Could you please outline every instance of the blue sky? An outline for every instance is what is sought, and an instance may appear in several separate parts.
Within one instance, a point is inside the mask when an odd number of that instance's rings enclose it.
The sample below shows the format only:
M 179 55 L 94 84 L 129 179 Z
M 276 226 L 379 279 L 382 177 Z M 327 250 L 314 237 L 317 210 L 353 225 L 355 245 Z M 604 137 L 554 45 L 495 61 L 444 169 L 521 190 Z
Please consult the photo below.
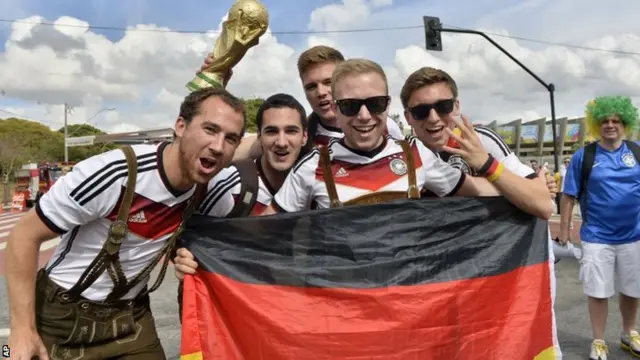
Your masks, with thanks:
M 234 0 L 187 0 L 178 2 L 173 0 L 91 0 L 87 1 L 65 0 L 22 0 L 18 1 L 0 0 L 0 4 L 6 4 L 2 14 L 2 19 L 18 19 L 36 15 L 42 16 L 50 22 L 61 16 L 75 17 L 97 26 L 124 27 L 139 24 L 155 24 L 173 29 L 192 30 L 205 30 L 217 27 L 219 21 L 232 4 Z M 451 6 L 451 2 L 444 0 L 429 1 L 419 0 L 395 0 L 392 6 L 385 8 L 383 22 L 389 24 L 422 24 L 421 15 L 434 14 L 442 17 L 443 21 L 462 26 L 475 26 L 476 21 L 486 14 L 518 1 L 494 0 L 459 1 L 460 6 Z M 341 2 L 329 0 L 263 0 L 271 15 L 271 28 L 275 31 L 307 30 L 311 11 L 325 5 Z M 306 38 L 300 35 L 279 35 L 279 40 L 288 45 L 295 46 L 304 43 Z M 125 34 L 121 31 L 105 30 L 94 30 L 94 32 L 103 34 L 113 41 L 117 41 Z M 5 37 L 9 34 L 9 24 L 3 23 L 0 27 L 0 36 Z M 4 50 L 4 42 L 0 42 L 0 50 Z M 407 19 L 407 14 L 413 14 L 411 19 Z
M 153 124 L 160 115 L 164 119 L 171 116 L 185 90 L 183 84 L 199 65 L 205 51 L 215 44 L 200 36 L 157 36 L 131 32 L 123 42 L 125 31 L 90 29 L 111 41 L 107 44 L 94 36 L 86 36 L 93 46 L 82 53 L 91 63 L 116 70 L 102 72 L 99 76 L 77 70 L 81 59 L 52 54 L 50 44 L 56 40 L 41 33 L 38 38 L 40 48 L 7 41 L 12 24 L 0 21 L 0 85 L 8 94 L 0 99 L 0 108 L 25 109 L 24 114 L 44 120 L 60 121 L 60 109 L 47 113 L 37 101 L 59 104 L 65 100 L 88 106 L 83 99 L 86 94 L 101 99 L 105 102 L 94 106 L 116 106 L 121 113 L 118 121 L 133 122 L 145 115 Z M 374 7 L 371 14 L 363 17 L 344 11 L 324 16 L 318 27 L 335 26 L 353 29 L 422 25 L 422 15 L 438 16 L 444 24 L 485 30 L 540 40 L 640 52 L 640 36 L 637 25 L 640 2 L 583 0 L 578 17 L 575 0 L 393 0 L 390 6 Z M 345 55 L 371 58 L 390 70 L 391 89 L 397 93 L 405 77 L 418 67 L 428 65 L 443 68 L 457 77 L 466 109 L 480 119 L 548 116 L 548 96 L 542 87 L 480 37 L 446 36 L 442 53 L 424 52 L 424 30 L 418 28 L 410 30 L 319 35 L 323 42 L 336 45 Z M 62 16 L 80 19 L 92 25 L 122 28 L 145 23 L 175 30 L 215 30 L 235 0 L 0 0 L 0 19 L 22 19 L 40 15 L 50 23 Z M 640 62 L 637 57 L 619 56 L 601 52 L 584 52 L 525 41 L 494 37 L 545 80 L 556 84 L 559 116 L 581 114 L 585 99 L 593 93 L 603 91 L 640 92 Z M 241 63 L 253 65 L 235 73 L 232 88 L 244 97 L 263 96 L 270 91 L 283 91 L 302 96 L 295 68 L 295 55 L 309 46 L 310 36 L 306 34 L 276 34 L 275 38 L 251 59 L 247 58 Z M 271 31 L 306 31 L 311 29 L 313 11 L 326 6 L 359 3 L 380 3 L 386 0 L 263 0 L 270 13 Z M 44 74 L 37 86 L 22 82 L 37 72 Z M 127 94 L 129 89 L 137 91 L 142 97 L 118 97 L 113 94 Z M 269 56 L 271 71 L 263 73 L 264 56 Z M 284 70 L 277 66 L 277 61 L 286 62 Z M 51 63 L 59 64 L 63 68 L 52 68 Z M 23 35 L 28 26 L 15 33 Z M 193 50 L 194 40 L 200 50 Z

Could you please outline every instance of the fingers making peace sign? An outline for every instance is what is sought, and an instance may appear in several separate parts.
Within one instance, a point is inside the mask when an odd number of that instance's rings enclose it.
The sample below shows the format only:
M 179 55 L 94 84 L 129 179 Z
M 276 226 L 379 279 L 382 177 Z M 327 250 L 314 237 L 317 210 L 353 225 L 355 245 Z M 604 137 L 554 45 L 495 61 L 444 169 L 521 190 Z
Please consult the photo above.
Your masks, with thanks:
M 462 123 L 455 121 L 457 126 L 461 131 L 461 136 L 456 135 L 451 129 L 446 128 L 445 130 L 449 135 L 453 139 L 459 144 L 459 148 L 455 148 L 448 146 L 444 146 L 443 150 L 449 153 L 458 155 L 464 158 L 467 163 L 476 170 L 481 169 L 489 159 L 489 155 L 482 143 L 472 124 L 466 116 L 462 115 Z

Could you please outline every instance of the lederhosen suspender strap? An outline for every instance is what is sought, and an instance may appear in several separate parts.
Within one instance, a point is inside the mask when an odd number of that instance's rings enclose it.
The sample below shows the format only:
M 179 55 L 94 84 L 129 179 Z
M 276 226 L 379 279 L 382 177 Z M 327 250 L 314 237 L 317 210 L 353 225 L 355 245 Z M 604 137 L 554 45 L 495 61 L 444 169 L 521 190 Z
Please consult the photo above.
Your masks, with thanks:
M 154 285 L 146 291 L 141 292 L 138 296 L 142 296 L 154 291 L 161 285 L 167 270 L 169 261 L 171 260 L 169 255 L 173 252 L 176 242 L 182 232 L 187 221 L 191 216 L 199 207 L 200 203 L 206 192 L 206 185 L 197 185 L 193 195 L 186 208 L 183 214 L 182 221 L 179 227 L 167 241 L 163 247 L 153 260 L 137 275 L 129 282 L 118 288 L 114 288 L 107 298 L 107 301 L 119 299 L 125 295 L 142 281 L 148 277 L 160 261 L 163 260 L 162 266 Z
M 136 286 L 150 274 L 164 256 L 164 261 L 159 275 L 154 285 L 145 293 L 139 293 L 139 297 L 156 290 L 160 285 L 165 275 L 169 259 L 168 255 L 175 245 L 176 240 L 181 232 L 186 221 L 197 209 L 206 191 L 206 185 L 198 185 L 195 190 L 194 195 L 189 202 L 185 210 L 181 224 L 177 231 L 172 235 L 158 254 L 141 272 L 128 282 L 122 269 L 119 257 L 119 249 L 128 231 L 127 223 L 137 180 L 137 160 L 133 149 L 129 146 L 123 146 L 122 150 L 125 154 L 128 166 L 128 178 L 124 196 L 119 208 L 117 218 L 110 226 L 105 244 L 94 260 L 80 277 L 77 283 L 69 290 L 62 292 L 61 296 L 70 300 L 78 299 L 85 290 L 91 286 L 106 269 L 114 284 L 112 291 L 107 297 L 105 301 L 110 302 L 118 300 Z
M 320 165 L 323 172 L 323 176 L 328 193 L 330 201 L 330 207 L 342 207 L 343 205 L 339 199 L 337 192 L 334 178 L 332 172 L 331 165 L 331 161 L 328 148 L 325 146 L 319 146 L 320 154 Z
M 331 168 L 331 161 L 328 148 L 324 146 L 319 147 L 320 153 L 320 165 L 323 172 L 323 176 L 328 193 L 331 207 L 340 207 L 344 205 L 339 199 L 337 192 L 335 181 Z M 413 153 L 410 146 L 406 140 L 397 141 L 401 146 L 407 162 L 408 182 L 409 186 L 407 192 L 408 198 L 415 199 L 420 198 L 420 191 L 417 185 L 417 180 L 415 164 Z
M 119 259 L 119 249 L 127 233 L 127 223 L 131 205 L 135 191 L 135 187 L 137 180 L 137 160 L 133 149 L 129 146 L 123 146 L 121 149 L 125 155 L 128 167 L 128 179 L 123 198 L 118 211 L 117 218 L 110 226 L 105 244 L 91 264 L 87 268 L 73 287 L 61 294 L 62 298 L 72 299 L 76 299 L 100 277 L 106 269 L 110 277 L 114 283 L 114 291 L 127 283 L 126 277 L 122 269 Z
M 417 178 L 416 174 L 415 163 L 413 153 L 410 146 L 406 140 L 398 141 L 402 148 L 407 161 L 408 179 L 408 185 L 409 183 L 408 192 L 408 197 L 414 199 L 420 198 L 420 190 L 417 185 Z

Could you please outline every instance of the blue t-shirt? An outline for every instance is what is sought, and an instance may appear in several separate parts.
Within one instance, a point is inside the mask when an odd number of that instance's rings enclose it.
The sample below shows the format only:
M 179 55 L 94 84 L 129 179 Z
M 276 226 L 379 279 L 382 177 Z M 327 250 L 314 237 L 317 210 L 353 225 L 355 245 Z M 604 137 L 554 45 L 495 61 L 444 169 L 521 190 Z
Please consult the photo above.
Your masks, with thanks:
M 582 223 L 580 233 L 581 241 L 606 244 L 622 244 L 640 240 L 640 167 L 633 154 L 624 143 L 615 151 L 606 150 L 598 144 L 593 167 L 588 182 L 587 191 L 583 190 L 580 202 L 582 215 L 587 221 Z M 581 177 L 584 148 L 580 148 L 573 156 L 567 169 L 563 193 L 576 197 L 582 183 Z M 588 205 L 584 205 L 586 196 Z

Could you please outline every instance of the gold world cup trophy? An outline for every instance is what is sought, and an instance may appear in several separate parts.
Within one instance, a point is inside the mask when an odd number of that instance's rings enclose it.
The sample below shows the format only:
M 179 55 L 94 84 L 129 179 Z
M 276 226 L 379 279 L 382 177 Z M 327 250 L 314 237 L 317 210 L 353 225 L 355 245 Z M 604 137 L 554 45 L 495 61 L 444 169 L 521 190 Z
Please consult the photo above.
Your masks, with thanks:
M 216 41 L 212 56 L 212 63 L 185 86 L 191 91 L 207 87 L 224 87 L 226 79 L 229 75 L 231 70 L 244 56 L 249 49 L 259 44 L 259 38 L 267 31 L 269 16 L 266 7 L 258 0 L 237 0 L 229 10 L 228 19 L 223 23 L 222 30 Z

